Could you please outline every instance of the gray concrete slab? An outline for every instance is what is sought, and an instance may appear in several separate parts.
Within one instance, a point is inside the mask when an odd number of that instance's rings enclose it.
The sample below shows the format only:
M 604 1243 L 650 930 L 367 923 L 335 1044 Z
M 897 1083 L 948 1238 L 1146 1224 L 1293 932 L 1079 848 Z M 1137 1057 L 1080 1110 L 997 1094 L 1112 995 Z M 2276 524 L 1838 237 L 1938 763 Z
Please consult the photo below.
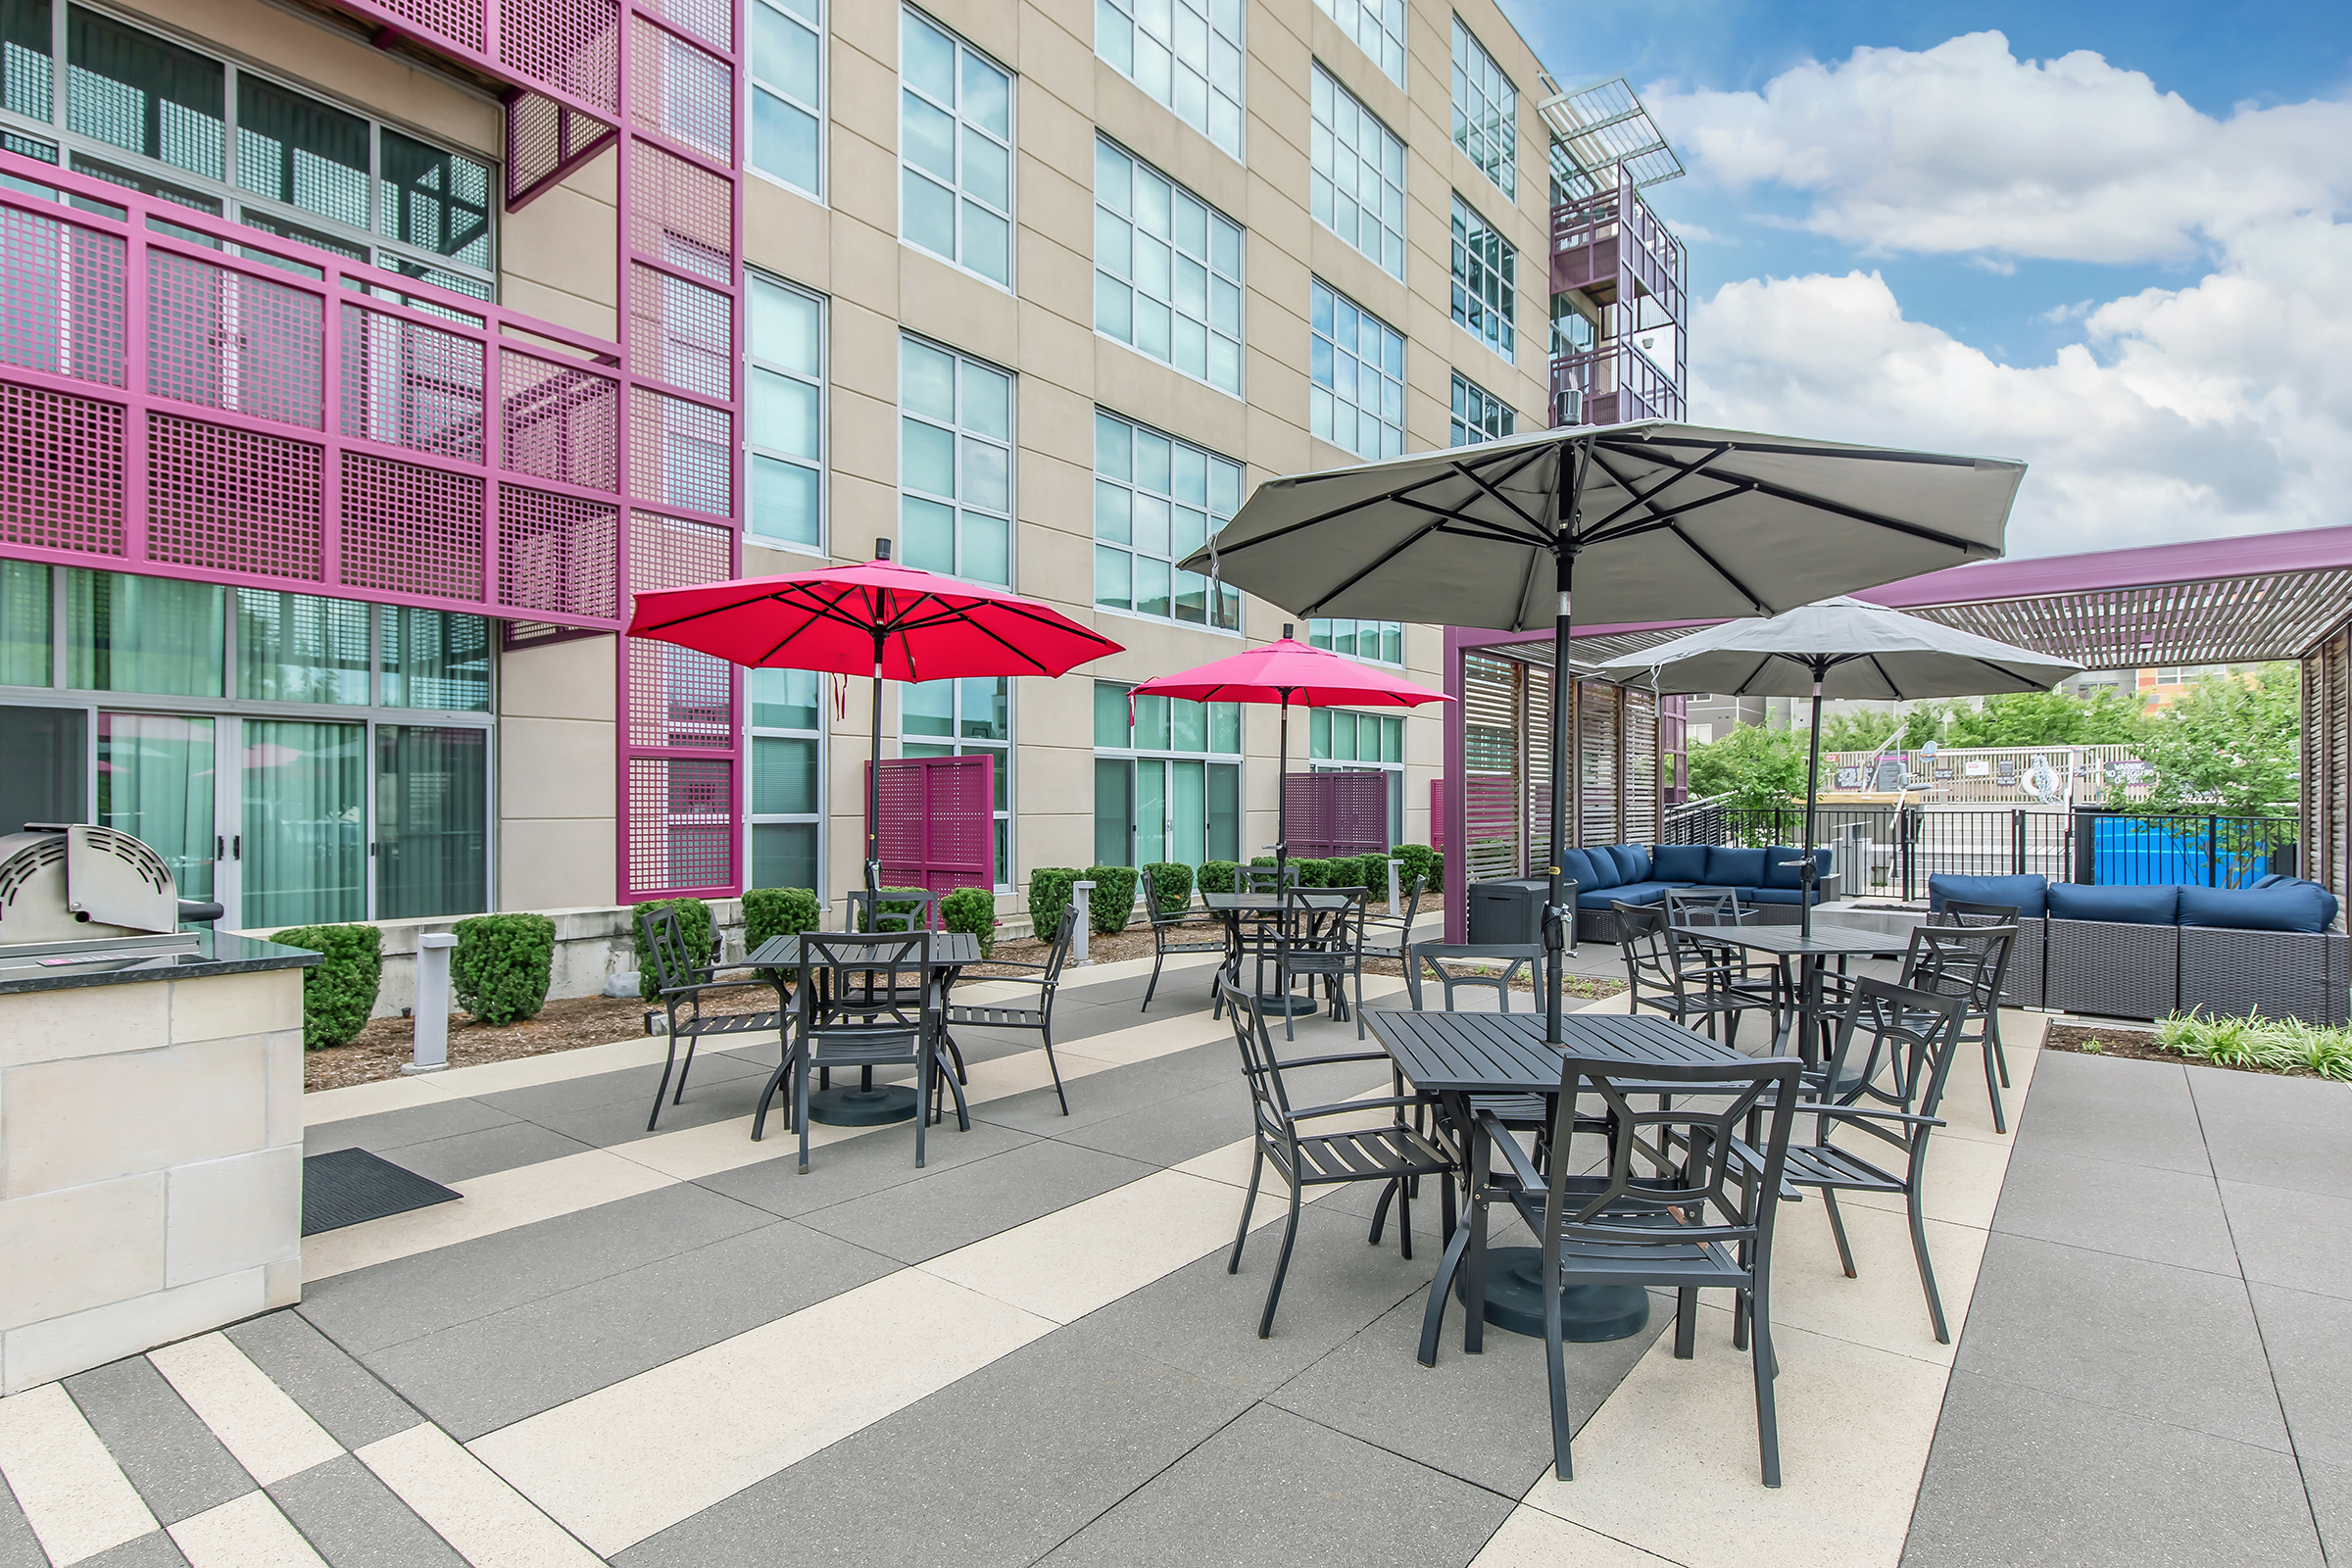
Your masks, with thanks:
M 1042 1560 L 1058 1568 L 1101 1563 L 1139 1568 L 1149 1565 L 1293 1568 L 1301 1563 L 1343 1563 L 1364 1568 L 1456 1568 L 1470 1561 L 1514 1506 L 1513 1498 L 1470 1485 L 1283 1410 L 1260 1403 Z
M 2187 1076 L 2215 1172 L 2222 1179 L 2352 1199 L 2352 1086 L 2324 1081 L 2211 1069 L 2188 1069 Z
M 167 1534 L 158 1530 L 92 1556 L 79 1559 L 74 1568 L 186 1568 L 186 1559 Z
M 348 1454 L 313 1467 L 268 1489 L 272 1500 L 332 1568 L 468 1568 L 466 1559 L 394 1494 L 362 1462 Z
M 2206 1173 L 2211 1169 L 2188 1081 L 2189 1073 L 2206 1070 L 2169 1063 L 2090 1056 L 2076 1053 L 2048 1052 L 2036 1063 L 2029 1117 L 2017 1128 L 2017 1150 L 2053 1151 L 2176 1171 Z
M 2012 1568 L 2024 1562 L 2084 1568 L 2318 1568 L 2324 1559 L 2293 1456 L 2122 1413 L 2110 1408 L 1957 1371 L 1952 1378 L 1903 1555 L 1904 1568 Z
M 1990 1237 L 1955 1363 L 1963 1371 L 2285 1452 L 2290 1446 L 2260 1331 L 2242 1282 L 2228 1276 L 1998 1233 Z
M 0 1481 L 0 1568 L 50 1568 L 49 1561 L 5 1481 Z
M 229 1327 L 225 1335 L 337 1442 L 352 1450 L 416 1426 L 424 1418 L 297 1310 L 287 1308 Z
M 1155 1166 L 1054 1140 L 1037 1140 L 987 1158 L 971 1161 L 935 1174 L 926 1169 L 921 1180 L 804 1214 L 801 1223 L 900 1261 L 917 1263 L 1150 1175 Z
M 2258 1284 L 2248 1287 L 2278 1397 L 2294 1437 L 2295 1450 L 2303 1459 L 2352 1470 L 2352 1300 Z
M 169 1526 L 254 1490 L 254 1480 L 143 1354 L 113 1363 L 66 1379 L 65 1388 L 160 1523 Z
M 632 1102 L 648 1110 L 662 1076 L 662 1064 L 658 1062 L 475 1097 L 479 1102 L 510 1115 L 546 1124 L 553 1117 L 594 1106 Z M 699 1054 L 690 1081 L 688 1100 L 695 1098 L 691 1085 L 728 1082 L 773 1070 L 773 1058 L 764 1066 L 726 1052 Z
M 2328 1561 L 2338 1568 L 2352 1563 L 2352 1467 L 2305 1459 L 2302 1466 L 2305 1486 Z
M 1991 1230 L 2229 1275 L 2237 1273 L 2237 1256 L 2214 1181 L 2204 1174 L 2066 1153 L 2044 1144 L 2029 1146 L 2022 1141 L 2013 1151 Z
M 1064 1116 L 1052 1087 L 986 1102 L 973 1108 L 974 1117 L 1045 1137 L 1061 1137 L 1071 1130 L 1173 1100 L 1226 1078 L 1237 1077 L 1240 1071 L 1233 1045 L 1222 1042 L 1093 1074 L 1070 1085 L 1068 1116 Z
M 305 1131 L 305 1156 L 352 1147 L 378 1152 L 515 1123 L 517 1116 L 470 1098 L 457 1099 L 324 1123 Z
M 2219 1187 L 2246 1280 L 2352 1299 L 2352 1254 L 2342 1243 L 2352 1232 L 2352 1200 L 2234 1182 L 2222 1182 Z
M 797 1171 L 797 1136 L 783 1129 L 781 1117 L 772 1115 L 760 1149 L 768 1152 L 760 1162 L 702 1178 L 699 1185 L 784 1217 L 795 1217 L 938 1175 L 1035 1142 L 1035 1136 L 975 1117 L 971 1132 L 958 1131 L 951 1117 L 930 1129 L 923 1169 L 912 1165 L 912 1121 L 811 1151 L 811 1168 L 805 1174 Z
M 444 1138 L 403 1145 L 380 1152 L 393 1163 L 443 1184 L 461 1183 L 490 1174 L 586 1152 L 595 1146 L 524 1120 L 511 1120 L 502 1124 Z
M 1054 1135 L 1067 1143 L 1129 1156 L 1159 1166 L 1177 1165 L 1250 1135 L 1252 1120 L 1250 1097 L 1237 1063 L 1231 1081 L 1209 1084 L 1161 1102 Z

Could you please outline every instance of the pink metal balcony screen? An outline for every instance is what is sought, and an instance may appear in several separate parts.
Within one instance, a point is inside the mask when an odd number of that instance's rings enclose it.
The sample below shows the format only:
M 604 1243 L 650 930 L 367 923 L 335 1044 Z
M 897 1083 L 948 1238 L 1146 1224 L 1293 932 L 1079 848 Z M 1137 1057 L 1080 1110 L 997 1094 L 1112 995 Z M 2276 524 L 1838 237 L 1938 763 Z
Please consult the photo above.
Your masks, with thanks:
M 991 888 L 997 883 L 994 770 L 996 759 L 989 753 L 954 757 L 883 760 L 877 781 L 880 814 L 879 849 L 884 886 L 920 887 L 942 894 L 964 887 Z
M 1285 777 L 1289 854 L 1297 858 L 1353 857 L 1388 849 L 1388 774 L 1379 770 L 1348 769 L 1289 773 Z

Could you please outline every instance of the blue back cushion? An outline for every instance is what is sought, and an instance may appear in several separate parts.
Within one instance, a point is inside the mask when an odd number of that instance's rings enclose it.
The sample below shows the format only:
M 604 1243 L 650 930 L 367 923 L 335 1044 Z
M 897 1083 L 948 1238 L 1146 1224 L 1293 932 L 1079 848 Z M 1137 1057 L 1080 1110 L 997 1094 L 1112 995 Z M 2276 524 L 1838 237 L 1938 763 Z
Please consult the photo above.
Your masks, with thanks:
M 1708 847 L 1699 845 L 1657 845 L 1651 851 L 1652 870 L 1656 880 L 1696 884 L 1704 881 Z
M 1595 880 L 1595 869 L 1585 850 L 1570 849 L 1563 852 L 1560 859 L 1563 875 L 1576 883 L 1580 892 L 1614 885 L 1614 876 L 1606 883 Z
M 2336 914 L 2337 900 L 2316 884 L 2290 880 L 2265 889 L 2234 890 L 2185 886 L 2180 890 L 2180 921 L 2181 925 L 2279 931 L 2320 932 L 2327 930 Z
M 2059 883 L 2047 887 L 2047 912 L 2052 918 L 2145 924 L 2172 924 L 2177 922 L 2180 889 L 2174 885 L 2134 886 L 2098 886 Z
M 1610 846 L 1607 851 L 1615 859 L 1622 883 L 1645 882 L 1651 877 L 1650 857 L 1646 847 L 1631 843 Z
M 2254 889 L 2259 890 L 2271 887 L 2283 881 L 2292 880 L 2284 873 L 2273 872 L 2266 875 L 2250 886 Z
M 2050 884 L 2040 875 L 2004 875 L 2000 876 L 1936 874 L 1929 878 L 1931 910 L 1941 911 L 1947 900 L 2016 907 L 2021 918 L 2042 918 L 2045 914 Z
M 1768 851 L 1760 849 L 1738 849 L 1720 846 L 1709 846 L 1704 880 L 1707 885 L 1750 888 L 1764 885 Z
M 1798 850 L 1790 846 L 1773 845 L 1766 851 L 1765 875 L 1760 886 L 1793 891 L 1801 887 L 1801 856 Z M 1831 851 L 1824 849 L 1813 851 L 1818 874 L 1826 878 L 1831 866 Z

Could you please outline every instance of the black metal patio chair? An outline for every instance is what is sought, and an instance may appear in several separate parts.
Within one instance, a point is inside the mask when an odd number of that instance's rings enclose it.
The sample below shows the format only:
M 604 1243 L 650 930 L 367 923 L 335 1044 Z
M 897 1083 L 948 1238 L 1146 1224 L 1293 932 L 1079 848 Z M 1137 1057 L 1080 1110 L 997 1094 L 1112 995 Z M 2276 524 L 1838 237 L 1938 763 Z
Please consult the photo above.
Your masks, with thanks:
M 1298 1107 L 1292 1104 L 1283 1077 L 1285 1070 L 1350 1062 L 1390 1061 L 1385 1052 L 1318 1055 L 1285 1062 L 1277 1059 L 1260 1007 L 1261 999 L 1220 978 L 1251 1099 L 1254 1132 L 1252 1168 L 1227 1270 L 1237 1274 L 1264 1168 L 1270 1163 L 1290 1189 L 1288 1220 L 1258 1327 L 1258 1338 L 1268 1338 L 1294 1248 L 1305 1187 L 1376 1181 L 1388 1183 L 1372 1222 L 1367 1245 L 1379 1245 L 1390 1199 L 1396 1200 L 1401 1256 L 1412 1257 L 1409 1207 L 1413 1188 L 1424 1175 L 1442 1178 L 1442 1230 L 1449 1240 L 1455 1225 L 1454 1176 L 1460 1164 L 1452 1152 L 1403 1120 L 1403 1110 L 1432 1103 L 1427 1096 L 1399 1095 Z M 1328 1133 L 1302 1132 L 1300 1127 L 1327 1117 L 1383 1109 L 1393 1113 L 1390 1122 L 1374 1127 Z
M 640 934 L 655 975 L 657 994 L 666 1009 L 668 1049 L 646 1130 L 654 1131 L 674 1068 L 677 1082 L 670 1103 L 681 1103 L 697 1046 L 705 1039 L 743 1039 L 775 1032 L 782 1054 L 779 1075 L 794 1059 L 789 1041 L 794 997 L 781 970 L 757 971 L 739 980 L 720 980 L 718 933 L 714 922 L 708 951 L 714 961 L 700 965 L 686 943 L 674 907 L 641 909 L 638 918 Z M 702 1009 L 704 993 L 764 983 L 774 987 L 778 1006 L 754 1013 L 705 1014 Z M 679 1058 L 678 1043 L 687 1044 L 682 1063 Z
M 968 1105 L 945 1050 L 945 1025 L 930 932 L 906 933 L 810 933 L 804 935 L 793 1087 L 793 1124 L 800 1135 L 799 1173 L 808 1172 L 808 1082 L 817 1073 L 836 1068 L 868 1072 L 880 1067 L 912 1066 L 916 1073 L 915 1165 L 923 1168 L 934 1080 L 943 1077 L 956 1098 L 960 1131 L 970 1131 Z M 762 1096 L 761 1110 L 787 1073 L 781 1067 Z M 853 1010 L 837 1004 L 841 996 L 862 994 L 864 1002 Z M 922 1000 L 913 1006 L 888 1001 L 917 990 Z
M 1999 1022 L 2000 1004 L 2022 929 L 2017 907 L 1947 899 L 1943 909 L 1930 913 L 1928 927 L 1970 931 L 1970 942 L 1984 946 L 1989 968 L 1981 960 L 1969 984 L 1971 1027 L 1975 1033 L 1963 1032 L 1963 1040 L 1979 1043 L 1983 1050 L 1991 1111 L 1996 1132 L 2007 1132 L 2000 1090 L 2011 1087 Z M 1927 989 L 1944 990 L 1948 986 L 1938 983 Z M 1998 931 L 1998 953 L 1991 952 Z
M 1406 948 L 1411 945 L 1411 931 L 1426 885 L 1426 878 L 1417 872 L 1406 871 L 1400 878 L 1399 893 L 1401 906 L 1384 915 L 1366 915 L 1363 953 L 1366 958 L 1404 960 Z
M 1799 1107 L 1801 1061 L 1780 1056 L 1727 1063 L 1627 1065 L 1569 1054 L 1563 1062 L 1548 1172 L 1539 1167 L 1496 1117 L 1482 1117 L 1482 1130 L 1510 1168 L 1499 1189 L 1542 1242 L 1542 1278 L 1558 1286 L 1612 1285 L 1674 1290 L 1677 1294 L 1675 1356 L 1689 1360 L 1694 1353 L 1697 1291 L 1716 1288 L 1734 1291 L 1734 1344 L 1751 1354 L 1762 1478 L 1767 1488 L 1781 1485 L 1770 1318 L 1770 1268 L 1775 1219 L 1793 1117 Z M 1573 1478 L 1561 1299 L 1556 1289 L 1545 1293 L 1545 1348 L 1556 1476 Z M 1607 1163 L 1593 1174 L 1576 1174 L 1578 1136 L 1606 1141 Z M 1632 1086 L 1677 1085 L 1653 1109 L 1639 1109 L 1631 1099 Z
M 984 983 L 1038 986 L 1035 1006 L 1012 1006 L 988 1004 L 949 1004 L 946 1009 L 946 1025 L 1039 1031 L 1063 1115 L 1070 1114 L 1053 1045 L 1053 1011 L 1063 967 L 1073 944 L 1077 917 L 1076 905 L 1065 906 L 1047 962 L 1041 965 L 991 960 L 994 967 L 1037 970 L 1035 974 L 990 975 Z M 935 1079 L 927 1112 L 936 1118 L 939 1084 Z
M 861 924 L 861 912 L 869 903 L 869 896 L 863 888 L 850 890 L 845 894 L 849 924 L 854 931 L 862 928 L 880 932 L 894 931 L 906 932 L 936 927 L 936 907 L 943 895 L 924 889 L 882 889 L 878 898 L 870 901 L 879 906 L 879 912 Z
M 1281 874 L 1278 881 L 1277 867 L 1252 865 L 1237 867 L 1237 892 L 1245 894 L 1271 894 L 1283 887 L 1297 888 L 1299 884 L 1299 869 L 1293 863 L 1280 868 Z
M 1351 974 L 1356 988 L 1353 1008 L 1359 1041 L 1366 1036 L 1361 1007 L 1365 888 L 1294 888 L 1284 893 L 1284 919 L 1277 933 L 1275 957 L 1280 991 L 1288 1000 L 1298 979 L 1320 982 L 1331 1004 L 1331 1017 L 1343 1021 L 1350 1015 L 1346 983 Z M 1295 1007 L 1285 1003 L 1286 1040 L 1295 1039 Z
M 1720 961 L 1721 946 L 1684 936 L 1669 923 L 1666 912 L 1657 906 L 1613 903 L 1621 954 L 1627 968 L 1629 1011 L 1655 1010 L 1688 1027 L 1702 1028 L 1713 1038 L 1720 1031 L 1725 1044 L 1736 1045 L 1740 1016 L 1751 1009 L 1777 1013 L 1780 1004 L 1777 980 L 1757 973 L 1742 961 Z
M 1189 906 L 1169 911 L 1163 908 L 1149 866 L 1140 871 L 1144 892 L 1144 900 L 1154 943 L 1154 965 L 1140 1011 L 1148 1009 L 1167 956 L 1227 952 L 1228 944 L 1225 924 L 1207 912 Z
M 1498 997 L 1494 1011 L 1511 1012 L 1511 984 L 1521 973 L 1539 977 L 1545 950 L 1534 945 L 1461 945 L 1433 942 L 1411 945 L 1407 976 L 1408 999 L 1414 1011 L 1428 1010 L 1425 987 L 1434 984 L 1441 992 L 1440 1011 L 1457 1012 L 1456 996 L 1459 991 L 1492 989 Z M 1542 1164 L 1547 1152 L 1550 1120 L 1548 1101 L 1543 1095 L 1473 1095 L 1469 1102 L 1472 1113 L 1489 1112 L 1514 1131 L 1532 1131 L 1538 1135 L 1537 1160 Z M 1397 1093 L 1402 1093 L 1401 1076 L 1397 1078 Z

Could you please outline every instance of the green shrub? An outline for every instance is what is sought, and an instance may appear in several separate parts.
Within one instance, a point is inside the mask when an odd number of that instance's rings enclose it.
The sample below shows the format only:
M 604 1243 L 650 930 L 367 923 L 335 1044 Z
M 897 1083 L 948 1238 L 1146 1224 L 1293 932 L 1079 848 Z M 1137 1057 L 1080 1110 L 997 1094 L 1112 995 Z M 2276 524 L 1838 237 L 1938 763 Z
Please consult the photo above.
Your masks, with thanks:
M 1033 870 L 1028 889 L 1027 904 L 1035 937 L 1041 941 L 1051 941 L 1057 928 L 1062 912 L 1070 904 L 1072 884 L 1085 874 L 1076 867 L 1041 867 Z
M 1158 910 L 1164 914 L 1181 912 L 1190 906 L 1194 883 L 1194 869 L 1188 865 L 1172 862 L 1153 862 L 1145 867 Z
M 1257 867 L 1268 867 L 1273 866 L 1277 863 L 1275 856 L 1256 856 L 1250 860 L 1249 864 Z
M 347 1045 L 366 1025 L 376 1000 L 381 974 L 381 932 L 377 927 L 354 924 L 300 927 L 277 931 L 270 940 L 281 945 L 320 953 L 323 961 L 303 971 L 304 1041 L 306 1051 Z
M 922 916 L 925 906 L 922 897 L 928 890 L 920 888 L 883 887 L 877 890 L 879 895 L 878 909 L 881 916 L 913 915 L 912 929 L 923 929 Z M 856 929 L 862 931 L 869 929 L 868 916 L 863 912 L 865 906 L 861 902 Z M 887 928 L 894 933 L 909 929 L 908 922 L 899 921 Z M 919 896 L 911 899 L 905 897 L 911 894 Z
M 2257 1013 L 2241 1017 L 2222 1017 L 2193 1009 L 2184 1015 L 2177 1012 L 2157 1023 L 2156 1038 L 2159 1046 L 2190 1057 L 2229 1066 L 2309 1070 L 2325 1078 L 2352 1082 L 2352 1030 L 2316 1026 L 2300 1020 L 2270 1018 Z
M 1098 865 L 1087 868 L 1084 876 L 1096 884 L 1091 896 L 1090 912 L 1092 930 L 1102 934 L 1114 934 L 1126 929 L 1132 917 L 1136 898 L 1137 872 L 1131 867 Z
M 1212 860 L 1203 863 L 1199 869 L 1197 884 L 1201 893 L 1231 894 L 1235 891 L 1239 868 L 1237 862 L 1226 860 Z
M 746 954 L 779 935 L 803 933 L 816 928 L 821 917 L 819 901 L 813 889 L 748 889 L 743 897 Z
M 970 887 L 951 891 L 940 904 L 941 922 L 946 930 L 970 934 L 977 939 L 984 958 L 993 956 L 996 926 L 995 900 L 993 892 L 982 888 Z
M 717 956 L 712 950 L 712 917 L 709 905 L 699 899 L 680 898 L 640 904 L 630 910 L 630 927 L 634 957 L 640 977 L 640 997 L 650 1002 L 658 998 L 659 980 L 645 941 L 642 916 L 666 908 L 675 912 L 681 937 L 692 965 L 699 967 L 712 965 Z
M 1435 868 L 1443 863 L 1436 851 L 1425 845 L 1412 844 L 1399 846 L 1392 852 L 1392 857 L 1405 862 L 1405 867 L 1400 872 L 1400 884 L 1405 884 L 1411 875 L 1417 874 L 1424 879 L 1424 886 L 1434 890 L 1440 883 L 1440 871 Z
M 454 929 L 459 941 L 450 958 L 455 999 L 466 1013 L 482 1023 L 497 1027 L 537 1015 L 545 1004 L 551 979 L 555 927 L 551 918 L 530 912 L 482 915 L 458 921 Z
M 1289 864 L 1298 871 L 1298 882 L 1300 887 L 1319 888 L 1328 885 L 1329 862 L 1321 858 L 1294 858 Z

